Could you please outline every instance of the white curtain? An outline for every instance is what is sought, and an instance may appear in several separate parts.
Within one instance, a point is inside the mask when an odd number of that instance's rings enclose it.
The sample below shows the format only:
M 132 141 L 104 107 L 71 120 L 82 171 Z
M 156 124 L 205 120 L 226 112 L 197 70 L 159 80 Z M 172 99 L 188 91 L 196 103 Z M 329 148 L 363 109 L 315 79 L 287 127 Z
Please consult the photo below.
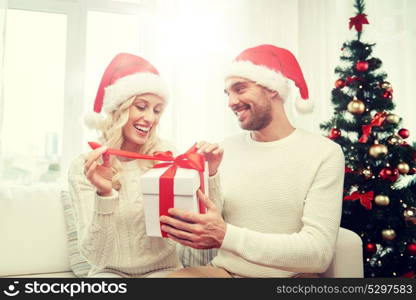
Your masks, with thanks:
M 4 66 L 5 44 L 5 30 L 6 20 L 7 4 L 7 0 L 0 0 L 0 157 L 1 159 L 2 129 L 3 125 L 4 107 Z M 0 171 L 1 169 L 1 165 L 2 161 L 0 158 Z
M 177 146 L 183 151 L 196 140 L 220 141 L 226 136 L 240 131 L 235 118 L 227 107 L 227 100 L 223 92 L 223 75 L 226 65 L 242 50 L 251 46 L 268 43 L 288 48 L 297 56 L 309 86 L 311 100 L 316 104 L 314 114 L 304 115 L 297 115 L 291 103 L 286 104 L 291 121 L 297 126 L 311 131 L 320 132 L 319 124 L 331 117 L 333 110 L 330 100 L 331 90 L 336 79 L 334 68 L 340 64 L 341 48 L 343 42 L 355 37 L 354 31 L 348 29 L 349 18 L 355 16 L 352 0 L 222 0 L 201 1 L 179 0 L 166 1 L 158 0 L 142 21 L 143 32 L 142 43 L 143 54 L 159 64 L 160 70 L 170 85 L 172 94 L 170 107 L 161 124 L 161 135 L 175 141 Z M 370 25 L 364 25 L 363 41 L 377 42 L 372 54 L 383 61 L 382 70 L 388 74 L 388 79 L 394 87 L 394 101 L 397 105 L 395 112 L 403 118 L 403 126 L 416 134 L 415 104 L 413 98 L 412 84 L 415 77 L 416 60 L 414 56 L 416 39 L 413 15 L 416 10 L 416 1 L 408 0 L 366 0 L 366 10 Z

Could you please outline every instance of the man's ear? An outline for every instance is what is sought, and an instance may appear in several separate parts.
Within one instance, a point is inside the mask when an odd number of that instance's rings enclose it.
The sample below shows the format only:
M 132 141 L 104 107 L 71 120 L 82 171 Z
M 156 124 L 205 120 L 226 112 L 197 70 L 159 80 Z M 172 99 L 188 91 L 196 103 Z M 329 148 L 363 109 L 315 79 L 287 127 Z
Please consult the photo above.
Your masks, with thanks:
M 278 100 L 276 99 L 281 99 L 281 98 L 278 92 L 276 91 L 274 91 L 267 89 L 267 93 L 269 94 L 270 99 L 274 100 L 274 99 Z
M 276 91 L 270 91 L 272 99 L 273 98 L 275 98 L 280 96 L 278 92 Z

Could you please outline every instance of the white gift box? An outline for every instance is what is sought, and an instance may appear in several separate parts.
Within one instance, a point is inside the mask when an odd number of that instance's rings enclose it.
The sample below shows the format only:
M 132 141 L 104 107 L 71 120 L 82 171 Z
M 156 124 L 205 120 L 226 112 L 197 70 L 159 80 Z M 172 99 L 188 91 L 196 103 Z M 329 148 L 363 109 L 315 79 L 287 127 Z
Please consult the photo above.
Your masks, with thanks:
M 141 176 L 141 186 L 143 194 L 145 217 L 146 232 L 148 236 L 161 237 L 159 207 L 159 178 L 167 171 L 168 167 L 156 168 L 151 169 Z M 174 178 L 174 189 L 173 193 L 174 197 L 174 207 L 194 213 L 200 213 L 198 197 L 196 193 L 200 186 L 200 176 L 197 170 L 181 168 L 177 168 L 176 174 Z M 208 169 L 206 163 L 204 175 L 204 182 L 205 194 L 208 195 L 208 184 L 207 175 Z

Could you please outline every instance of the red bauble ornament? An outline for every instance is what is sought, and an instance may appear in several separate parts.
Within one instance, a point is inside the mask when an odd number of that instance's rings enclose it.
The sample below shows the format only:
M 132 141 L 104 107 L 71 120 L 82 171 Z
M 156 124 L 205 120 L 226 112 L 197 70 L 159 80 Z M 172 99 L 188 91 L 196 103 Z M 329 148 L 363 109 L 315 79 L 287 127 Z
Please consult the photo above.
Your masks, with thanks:
M 393 96 L 391 92 L 387 91 L 384 91 L 383 95 L 382 95 L 384 99 L 392 100 Z
M 400 129 L 398 132 L 399 136 L 400 136 L 404 139 L 408 138 L 410 134 L 409 132 L 410 131 L 404 128 Z
M 358 61 L 355 66 L 356 70 L 360 72 L 364 72 L 368 70 L 369 65 L 368 62 L 364 61 Z
M 345 87 L 346 83 L 345 80 L 341 79 L 337 79 L 339 80 L 336 80 L 335 85 L 335 87 L 340 89 L 344 87 Z
M 380 171 L 379 175 L 382 179 L 392 181 L 390 182 L 395 182 L 399 177 L 399 173 L 398 169 L 387 168 L 384 168 Z
M 329 136 L 330 139 L 335 139 L 341 136 L 341 132 L 340 130 L 336 128 L 332 128 L 330 131 Z
M 367 253 L 372 254 L 373 254 L 377 251 L 377 247 L 376 244 L 372 243 L 369 243 L 365 245 L 365 249 Z
M 408 245 L 407 245 L 406 249 L 409 254 L 412 255 L 416 255 L 416 243 L 412 243 Z
M 414 271 L 410 271 L 408 272 L 407 272 L 400 277 L 404 278 L 415 278 L 416 275 Z

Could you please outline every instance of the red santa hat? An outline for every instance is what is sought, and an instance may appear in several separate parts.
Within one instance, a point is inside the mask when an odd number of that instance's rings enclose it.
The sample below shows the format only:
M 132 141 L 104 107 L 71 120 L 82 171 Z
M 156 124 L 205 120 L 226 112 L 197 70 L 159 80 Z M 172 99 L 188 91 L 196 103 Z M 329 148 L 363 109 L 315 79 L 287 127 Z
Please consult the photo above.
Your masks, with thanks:
M 233 62 L 226 76 L 226 79 L 233 77 L 241 77 L 256 82 L 256 83 L 273 91 L 279 92 L 284 99 L 286 98 L 288 89 L 287 80 L 291 80 L 298 87 L 301 98 L 296 97 L 296 107 L 299 112 L 309 112 L 313 110 L 313 104 L 311 100 L 308 100 L 308 88 L 301 69 L 294 55 L 288 50 L 271 45 L 262 45 L 244 50 Z
M 88 127 L 98 129 L 104 118 L 101 113 L 102 109 L 107 113 L 111 113 L 121 104 L 133 96 L 146 93 L 150 93 L 158 95 L 166 101 L 168 96 L 167 87 L 161 78 L 156 68 L 149 62 L 143 58 L 132 54 L 124 53 L 120 53 L 115 56 L 104 72 L 97 93 L 94 104 L 94 111 L 87 114 L 85 118 L 85 122 Z

